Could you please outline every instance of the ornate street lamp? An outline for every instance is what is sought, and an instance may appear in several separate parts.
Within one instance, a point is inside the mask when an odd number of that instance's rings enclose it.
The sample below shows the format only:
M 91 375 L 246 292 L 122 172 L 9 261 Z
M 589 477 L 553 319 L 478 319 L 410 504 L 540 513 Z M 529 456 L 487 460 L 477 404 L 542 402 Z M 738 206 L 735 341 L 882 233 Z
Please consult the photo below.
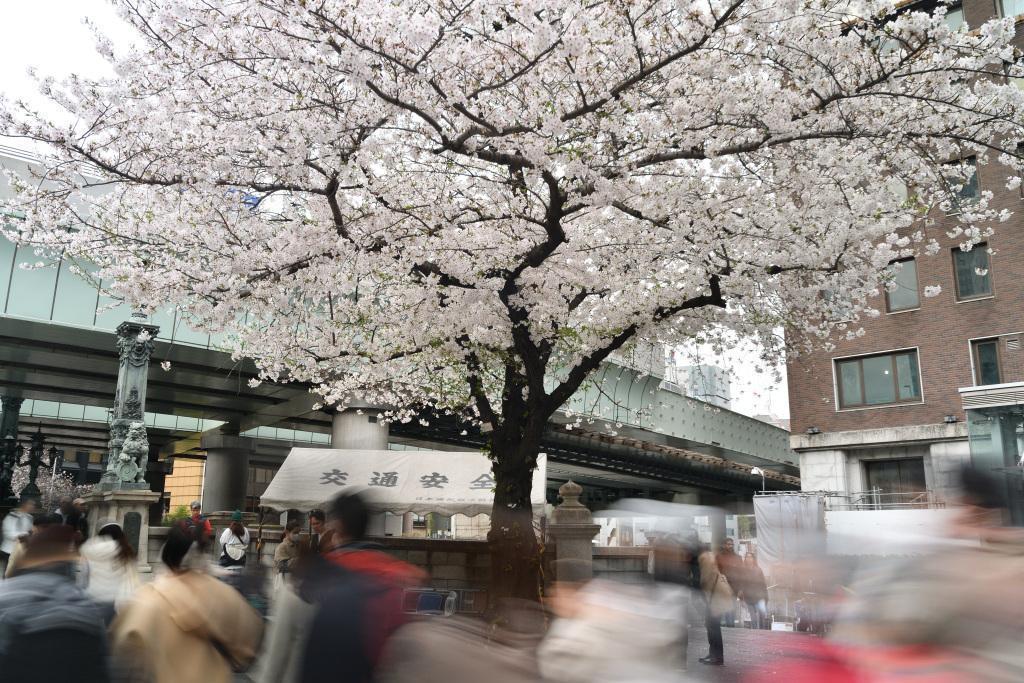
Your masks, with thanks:
M 55 447 L 44 449 L 45 437 L 41 434 L 41 426 L 32 437 L 27 459 L 24 458 L 24 447 L 19 444 L 16 448 L 16 465 L 21 466 L 29 465 L 29 481 L 20 494 L 22 498 L 30 497 L 41 500 L 41 492 L 36 483 L 40 466 L 53 467 L 57 460 L 58 452 Z M 44 456 L 47 461 L 44 463 Z

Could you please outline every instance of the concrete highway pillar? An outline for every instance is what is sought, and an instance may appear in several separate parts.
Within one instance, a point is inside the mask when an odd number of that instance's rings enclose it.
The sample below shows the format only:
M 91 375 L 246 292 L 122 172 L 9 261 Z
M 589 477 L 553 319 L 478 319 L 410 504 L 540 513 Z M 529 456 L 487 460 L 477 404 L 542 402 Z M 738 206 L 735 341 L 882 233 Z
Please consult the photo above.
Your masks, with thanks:
M 253 449 L 251 441 L 247 438 L 216 434 L 202 436 L 201 444 L 207 454 L 204 477 L 202 500 L 204 513 L 244 509 L 245 499 L 249 476 L 249 459 Z
M 332 424 L 331 448 L 339 449 L 388 450 L 389 427 L 378 421 L 379 411 L 371 408 L 351 408 L 334 414 Z
M 709 520 L 711 529 L 712 543 L 712 549 L 717 551 L 726 538 L 726 511 L 719 507 L 715 507 L 709 514 Z

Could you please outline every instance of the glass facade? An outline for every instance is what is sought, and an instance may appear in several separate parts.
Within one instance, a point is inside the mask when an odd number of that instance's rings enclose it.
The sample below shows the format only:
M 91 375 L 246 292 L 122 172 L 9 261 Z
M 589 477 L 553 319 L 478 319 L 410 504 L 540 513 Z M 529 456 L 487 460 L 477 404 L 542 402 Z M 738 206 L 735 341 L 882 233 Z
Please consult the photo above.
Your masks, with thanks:
M 967 411 L 967 416 L 972 464 L 979 469 L 994 474 L 1004 482 L 1006 494 L 1010 504 L 1011 520 L 1018 525 L 1024 525 L 1024 471 L 1021 467 L 1021 459 L 1024 454 L 1024 405 L 1012 405 L 971 409 Z
M 132 313 L 129 307 L 101 294 L 95 282 L 72 271 L 74 267 L 88 274 L 95 269 L 91 264 L 64 259 L 52 262 L 43 262 L 29 247 L 18 247 L 0 236 L 0 314 L 27 319 L 46 321 L 111 332 Z M 224 347 L 224 335 L 213 335 L 195 330 L 189 326 L 185 314 L 172 308 L 157 311 L 149 321 L 162 327 L 157 341 L 216 349 Z M 39 263 L 43 263 L 42 267 L 25 268 Z

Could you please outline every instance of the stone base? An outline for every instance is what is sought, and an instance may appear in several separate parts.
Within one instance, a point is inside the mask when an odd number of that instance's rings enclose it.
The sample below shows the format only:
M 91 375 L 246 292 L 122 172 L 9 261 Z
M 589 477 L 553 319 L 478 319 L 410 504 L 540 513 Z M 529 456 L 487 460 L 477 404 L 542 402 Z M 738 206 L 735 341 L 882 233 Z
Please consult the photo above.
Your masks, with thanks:
M 160 498 L 160 493 L 147 490 L 149 485 L 141 484 L 147 488 L 141 488 L 105 490 L 98 487 L 84 497 L 87 506 L 90 536 L 95 535 L 98 530 L 98 525 L 101 521 L 112 520 L 120 524 L 138 553 L 138 571 L 147 572 L 151 571 L 148 549 L 149 507 Z
M 92 487 L 94 491 L 135 491 L 140 490 L 145 491 L 149 491 L 149 483 L 145 482 L 104 482 L 102 481 Z

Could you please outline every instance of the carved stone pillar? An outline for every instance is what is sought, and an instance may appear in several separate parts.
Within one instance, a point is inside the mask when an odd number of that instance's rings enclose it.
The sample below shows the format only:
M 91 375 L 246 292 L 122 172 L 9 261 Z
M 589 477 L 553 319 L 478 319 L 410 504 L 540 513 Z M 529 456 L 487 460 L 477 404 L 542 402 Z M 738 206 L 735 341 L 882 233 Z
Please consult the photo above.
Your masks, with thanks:
M 116 330 L 119 355 L 119 370 L 104 473 L 100 483 L 100 488 L 139 489 L 149 489 L 144 480 L 146 462 L 139 462 L 139 470 L 133 481 L 126 481 L 118 474 L 119 458 L 125 440 L 132 425 L 144 422 L 145 403 L 149 364 L 154 345 L 154 339 L 159 331 L 159 327 L 145 323 L 145 317 L 140 313 L 133 313 L 131 319 L 120 324 Z M 138 442 L 145 439 L 144 426 L 140 433 L 137 426 L 135 430 Z
M 17 503 L 11 486 L 11 482 L 16 464 L 16 448 L 20 410 L 24 399 L 7 395 L 0 397 L 0 404 L 2 408 L 0 415 L 0 507 L 10 507 Z
M 17 439 L 20 410 L 24 400 L 23 398 L 3 395 L 5 396 L 0 396 L 0 405 L 2 405 L 2 412 L 0 412 L 0 441 L 10 434 Z
M 589 569 L 582 578 L 588 578 L 592 575 L 593 555 L 592 541 L 600 529 L 600 525 L 593 523 L 592 513 L 579 501 L 583 488 L 570 480 L 559 488 L 559 495 L 564 501 L 554 509 L 548 528 L 548 533 L 555 541 L 555 560 L 577 560 L 585 564 Z

